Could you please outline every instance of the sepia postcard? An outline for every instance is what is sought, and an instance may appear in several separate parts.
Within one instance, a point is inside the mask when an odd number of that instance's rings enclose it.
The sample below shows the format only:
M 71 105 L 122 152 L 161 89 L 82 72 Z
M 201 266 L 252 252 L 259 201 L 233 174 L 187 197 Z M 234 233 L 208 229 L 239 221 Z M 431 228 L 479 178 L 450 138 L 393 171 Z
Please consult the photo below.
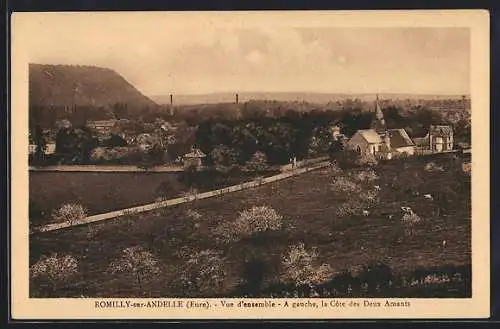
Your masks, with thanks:
M 68 319 L 406 319 L 488 318 L 490 314 L 489 201 L 489 13 L 481 10 L 440 11 L 105 12 L 15 12 L 11 19 L 11 195 L 10 246 L 11 318 L 18 320 Z

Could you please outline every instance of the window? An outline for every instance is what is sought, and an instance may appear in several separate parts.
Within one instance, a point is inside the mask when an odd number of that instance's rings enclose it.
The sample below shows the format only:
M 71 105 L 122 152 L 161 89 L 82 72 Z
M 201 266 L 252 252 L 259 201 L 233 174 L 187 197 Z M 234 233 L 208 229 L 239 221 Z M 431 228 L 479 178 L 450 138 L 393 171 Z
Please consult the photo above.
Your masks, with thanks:
M 357 147 L 357 151 L 360 155 L 361 153 L 361 149 L 359 145 Z

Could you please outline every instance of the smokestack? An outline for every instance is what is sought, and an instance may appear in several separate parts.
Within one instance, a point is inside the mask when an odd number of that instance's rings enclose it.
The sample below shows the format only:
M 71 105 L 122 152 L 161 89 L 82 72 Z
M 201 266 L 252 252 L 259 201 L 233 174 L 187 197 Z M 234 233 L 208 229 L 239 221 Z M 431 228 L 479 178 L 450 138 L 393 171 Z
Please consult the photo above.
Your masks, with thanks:
M 235 100 L 237 105 L 239 102 L 238 96 L 239 97 L 237 93 L 235 95 Z
M 170 94 L 170 106 L 174 105 L 173 104 L 173 94 Z

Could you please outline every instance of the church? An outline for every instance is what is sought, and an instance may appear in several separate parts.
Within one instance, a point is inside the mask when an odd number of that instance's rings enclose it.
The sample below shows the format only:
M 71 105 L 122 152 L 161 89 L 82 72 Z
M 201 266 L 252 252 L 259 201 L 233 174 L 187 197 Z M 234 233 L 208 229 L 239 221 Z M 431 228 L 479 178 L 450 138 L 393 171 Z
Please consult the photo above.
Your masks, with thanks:
M 378 94 L 375 103 L 375 116 L 370 129 L 359 130 L 351 137 L 347 143 L 348 147 L 355 150 L 362 155 L 366 155 L 370 154 L 380 159 L 391 159 L 391 158 L 403 155 L 414 155 L 415 151 L 415 144 L 404 129 L 388 129 L 385 123 L 384 116 L 379 103 Z

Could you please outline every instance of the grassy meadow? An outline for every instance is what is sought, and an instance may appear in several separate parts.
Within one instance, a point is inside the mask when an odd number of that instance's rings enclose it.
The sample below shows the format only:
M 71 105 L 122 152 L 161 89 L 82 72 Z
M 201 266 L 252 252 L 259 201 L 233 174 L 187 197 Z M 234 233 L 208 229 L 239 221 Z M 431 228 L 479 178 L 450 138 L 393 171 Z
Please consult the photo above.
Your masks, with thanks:
M 89 215 L 97 214 L 150 203 L 160 197 L 173 198 L 180 196 L 191 188 L 196 189 L 200 192 L 240 183 L 251 180 L 254 174 L 241 172 L 236 175 L 225 175 L 215 172 L 200 172 L 190 173 L 166 172 L 162 173 L 148 172 L 141 173 L 77 172 L 30 172 L 29 176 L 30 210 L 30 219 L 33 224 L 40 225 L 52 222 L 51 214 L 53 210 L 67 203 L 78 203 L 87 209 Z
M 360 169 L 322 169 L 271 184 L 218 197 L 98 223 L 52 232 L 36 233 L 30 237 L 30 265 L 54 253 L 73 256 L 78 262 L 78 271 L 63 283 L 57 284 L 31 277 L 30 296 L 53 297 L 95 297 L 286 296 L 294 291 L 301 296 L 300 288 L 283 279 L 283 256 L 292 245 L 303 243 L 306 249 L 317 252 L 316 264 L 326 264 L 332 269 L 332 279 L 322 284 L 323 296 L 452 297 L 470 297 L 471 231 L 470 178 L 461 171 L 461 160 L 446 155 L 434 158 L 416 158 L 383 162 L 374 167 L 375 176 L 368 178 L 362 177 Z M 87 198 L 84 203 L 93 211 L 109 210 L 109 200 L 113 199 L 113 208 L 152 201 L 155 197 L 154 191 L 165 177 L 153 174 L 136 177 L 102 174 L 63 179 L 58 172 L 53 179 L 74 187 L 64 192 L 56 192 L 57 188 L 39 182 L 50 177 L 34 175 L 30 177 L 32 197 L 49 209 L 56 204 L 47 201 L 52 198 L 59 202 L 80 196 Z M 266 206 L 275 210 L 282 218 L 283 224 L 279 230 L 262 232 L 229 242 L 220 239 L 220 227 L 238 217 L 241 212 L 254 206 Z M 109 270 L 109 265 L 121 257 L 124 249 L 139 246 L 151 253 L 156 265 L 154 273 L 139 280 L 129 271 L 117 273 Z M 219 265 L 217 284 L 190 289 L 179 280 L 187 275 L 202 275 L 206 269 L 191 258 L 200 251 L 207 261 Z M 410 207 L 422 219 L 410 232 L 401 220 L 401 207 Z M 443 283 L 427 282 L 423 277 L 434 272 L 459 277 Z M 338 209 L 355 209 L 346 213 Z M 425 166 L 432 161 L 436 167 Z M 423 196 L 431 193 L 432 199 Z

